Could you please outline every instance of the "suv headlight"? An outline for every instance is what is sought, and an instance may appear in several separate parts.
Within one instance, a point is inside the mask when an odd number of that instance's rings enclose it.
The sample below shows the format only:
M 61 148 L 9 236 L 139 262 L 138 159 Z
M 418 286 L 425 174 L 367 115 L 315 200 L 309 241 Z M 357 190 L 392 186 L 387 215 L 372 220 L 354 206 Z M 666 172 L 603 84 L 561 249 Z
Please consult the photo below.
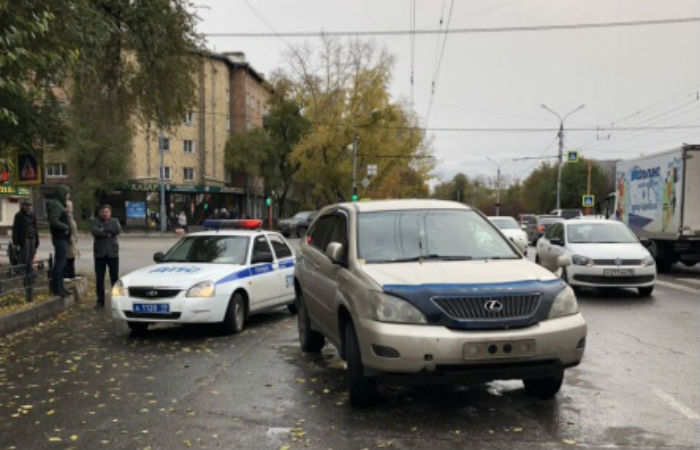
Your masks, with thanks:
M 112 297 L 123 297 L 126 295 L 124 286 L 121 280 L 119 280 L 113 285 L 112 290 Z
M 588 266 L 593 266 L 593 263 L 594 264 L 592 259 L 588 257 L 580 255 L 573 255 L 572 259 L 572 263 L 575 265 Z
M 367 300 L 369 309 L 366 315 L 371 319 L 376 321 L 398 323 L 423 324 L 427 323 L 424 314 L 408 302 L 402 299 L 382 293 L 378 291 L 369 291 Z
M 579 311 L 577 300 L 573 290 L 570 286 L 566 285 L 557 295 L 551 307 L 548 317 L 550 319 L 575 314 Z
M 644 258 L 643 258 L 641 263 L 643 267 L 646 267 L 651 266 L 655 264 L 655 261 L 653 257 L 652 256 L 648 256 Z
M 210 281 L 204 281 L 196 284 L 187 290 L 186 297 L 211 297 L 215 296 L 215 284 Z

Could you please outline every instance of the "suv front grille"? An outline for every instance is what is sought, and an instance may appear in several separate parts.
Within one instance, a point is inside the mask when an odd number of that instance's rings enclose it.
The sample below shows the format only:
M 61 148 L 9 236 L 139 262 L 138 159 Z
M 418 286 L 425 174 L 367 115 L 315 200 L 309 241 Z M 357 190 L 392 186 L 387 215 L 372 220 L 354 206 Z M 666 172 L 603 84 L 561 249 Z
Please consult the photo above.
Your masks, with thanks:
M 129 296 L 132 297 L 146 299 L 158 299 L 175 297 L 181 290 L 179 289 L 157 288 L 155 287 L 129 287 L 128 290 Z
M 642 264 L 642 259 L 622 259 L 618 260 L 614 259 L 594 259 L 594 265 L 617 266 L 617 265 L 626 266 L 638 266 Z
M 488 296 L 466 296 L 444 297 L 433 297 L 434 303 L 448 315 L 457 319 L 514 319 L 527 317 L 533 315 L 536 311 L 539 305 L 541 298 L 541 294 L 537 293 L 533 294 L 498 295 Z

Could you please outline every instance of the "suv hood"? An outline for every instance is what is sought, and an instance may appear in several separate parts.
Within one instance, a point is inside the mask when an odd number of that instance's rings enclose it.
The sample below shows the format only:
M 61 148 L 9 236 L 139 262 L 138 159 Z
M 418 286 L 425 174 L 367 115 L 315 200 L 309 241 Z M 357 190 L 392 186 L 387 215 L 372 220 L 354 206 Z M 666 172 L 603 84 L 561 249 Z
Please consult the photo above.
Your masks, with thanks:
M 361 269 L 380 286 L 389 285 L 458 284 L 503 283 L 534 280 L 541 281 L 551 280 L 556 278 L 550 271 L 526 259 L 512 260 L 486 260 L 464 261 L 425 261 L 421 264 L 417 262 L 380 264 L 364 264 Z
M 126 287 L 133 286 L 171 287 L 184 289 L 202 281 L 211 281 L 216 282 L 228 276 L 241 270 L 243 266 L 234 264 L 172 263 L 161 263 L 152 265 L 136 270 L 121 278 L 122 282 Z

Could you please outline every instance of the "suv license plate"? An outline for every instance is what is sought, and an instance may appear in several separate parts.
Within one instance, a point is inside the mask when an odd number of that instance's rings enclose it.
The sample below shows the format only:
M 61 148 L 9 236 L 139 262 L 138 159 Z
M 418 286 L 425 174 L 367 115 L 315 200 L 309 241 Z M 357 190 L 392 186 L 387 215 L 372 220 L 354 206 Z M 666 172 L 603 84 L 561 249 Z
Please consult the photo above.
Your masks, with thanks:
M 603 269 L 603 275 L 606 276 L 627 276 L 634 275 L 634 269 Z
M 169 304 L 165 303 L 150 303 L 146 304 L 140 303 L 134 303 L 131 310 L 135 313 L 165 314 L 169 314 L 170 312 Z
M 479 342 L 468 342 L 463 345 L 463 358 L 466 360 L 481 360 L 488 359 L 511 358 L 530 357 L 535 355 L 536 347 L 536 343 L 534 339 L 527 339 L 525 340 L 503 341 Z

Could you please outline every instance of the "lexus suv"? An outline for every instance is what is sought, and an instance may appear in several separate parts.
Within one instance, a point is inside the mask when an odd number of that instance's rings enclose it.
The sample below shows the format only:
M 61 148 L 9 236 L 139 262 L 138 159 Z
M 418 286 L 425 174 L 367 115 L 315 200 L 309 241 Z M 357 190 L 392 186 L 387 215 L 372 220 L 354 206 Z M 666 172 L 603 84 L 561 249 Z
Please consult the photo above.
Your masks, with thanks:
M 355 406 L 373 404 L 377 397 L 377 382 L 394 382 L 413 377 L 422 381 L 448 380 L 458 382 L 483 382 L 496 379 L 522 379 L 527 392 L 541 398 L 553 397 L 561 388 L 564 369 L 578 365 L 583 357 L 587 328 L 573 291 L 564 281 L 526 258 L 479 211 L 458 203 L 434 200 L 388 200 L 382 201 L 336 204 L 322 209 L 300 245 L 294 277 L 300 342 L 303 352 L 319 352 L 328 339 L 347 363 L 347 379 L 351 404 Z

